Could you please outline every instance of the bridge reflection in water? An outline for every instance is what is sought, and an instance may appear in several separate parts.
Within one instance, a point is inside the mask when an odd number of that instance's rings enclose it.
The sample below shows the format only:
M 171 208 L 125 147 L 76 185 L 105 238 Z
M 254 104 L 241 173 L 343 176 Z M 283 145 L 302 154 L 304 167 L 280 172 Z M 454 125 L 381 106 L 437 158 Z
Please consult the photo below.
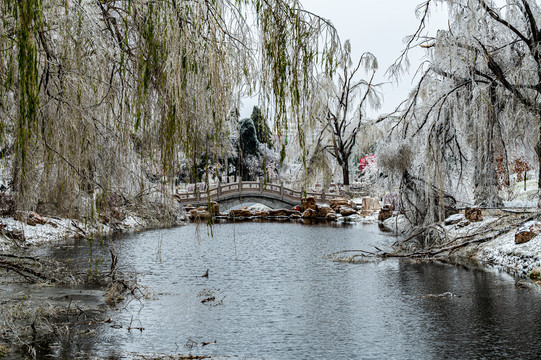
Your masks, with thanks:
M 298 191 L 284 187 L 283 184 L 277 184 L 265 183 L 261 180 L 259 181 L 241 181 L 232 183 L 224 184 L 219 183 L 214 187 L 206 191 L 201 191 L 197 187 L 191 192 L 180 193 L 175 194 L 175 198 L 182 204 L 190 204 L 197 206 L 208 204 L 209 201 L 215 201 L 219 203 L 221 208 L 226 209 L 240 204 L 254 202 L 261 203 L 272 208 L 282 208 L 289 207 L 300 204 L 305 191 Z M 306 196 L 311 196 L 315 198 L 317 203 L 326 203 L 330 200 L 342 197 L 338 194 L 331 194 L 323 192 L 306 192 Z

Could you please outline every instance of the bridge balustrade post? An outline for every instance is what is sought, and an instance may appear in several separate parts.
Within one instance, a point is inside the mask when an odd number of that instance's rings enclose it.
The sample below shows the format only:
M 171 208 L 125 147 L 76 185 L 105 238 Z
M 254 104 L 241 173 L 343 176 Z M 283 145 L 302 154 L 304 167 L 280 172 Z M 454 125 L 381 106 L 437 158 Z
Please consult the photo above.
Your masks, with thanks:
M 242 177 L 239 177 L 238 186 L 239 193 L 242 193 Z
M 322 202 L 325 202 L 325 189 L 323 189 L 321 194 L 321 198 Z
M 201 197 L 201 194 L 199 190 L 197 188 L 196 193 L 196 201 L 199 202 Z
M 263 192 L 263 188 L 264 182 L 263 184 L 263 179 L 261 176 L 259 179 L 259 192 L 261 193 Z
M 217 197 L 219 198 L 221 195 L 221 183 L 222 182 L 218 181 L 217 186 Z
M 280 192 L 281 200 L 283 200 L 284 196 L 284 189 L 283 182 L 281 182 L 280 185 Z

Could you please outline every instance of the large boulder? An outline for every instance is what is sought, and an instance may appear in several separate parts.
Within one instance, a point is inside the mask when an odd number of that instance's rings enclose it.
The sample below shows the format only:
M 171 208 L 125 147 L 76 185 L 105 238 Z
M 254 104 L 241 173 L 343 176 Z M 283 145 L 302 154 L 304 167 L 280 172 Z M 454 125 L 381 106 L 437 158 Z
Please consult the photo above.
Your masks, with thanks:
M 323 218 L 325 218 L 328 214 L 332 213 L 336 213 L 335 212 L 329 205 L 321 205 L 323 206 L 318 206 L 317 211 L 317 216 Z
M 350 200 L 343 198 L 336 198 L 338 199 L 333 199 L 329 200 L 329 204 L 332 209 L 337 212 L 341 206 L 346 206 L 350 207 L 352 206 L 352 202 Z
M 357 211 L 352 208 L 353 207 L 345 206 L 341 206 L 338 212 L 343 216 L 348 216 L 352 215 L 357 214 Z
M 377 211 L 381 210 L 381 205 L 378 199 L 367 197 L 366 197 L 362 199 L 362 210 L 365 211 Z
M 269 211 L 265 210 L 261 210 L 263 211 L 254 211 L 253 214 L 254 217 L 265 217 L 269 216 Z
M 378 221 L 384 221 L 392 217 L 393 213 L 393 211 L 392 206 L 388 205 L 384 205 L 386 206 L 383 206 L 379 213 L 378 217 Z
M 300 211 L 303 212 L 308 209 L 316 210 L 317 209 L 315 197 L 310 196 L 308 197 L 302 198 L 301 203 Z
M 331 221 L 335 221 L 341 216 L 335 212 L 330 212 L 332 213 L 328 213 L 325 217 L 326 220 Z
M 229 211 L 229 216 L 232 217 L 249 217 L 253 216 L 253 213 L 249 210 L 245 208 L 240 208 L 242 209 L 234 209 Z
M 315 209 L 307 208 L 302 214 L 302 218 L 304 219 L 311 218 L 309 219 L 315 218 L 317 217 L 317 213 Z
M 192 220 L 196 220 L 207 219 L 211 217 L 212 216 L 211 213 L 206 210 L 198 209 L 192 209 L 189 213 L 189 218 Z
M 537 221 L 529 221 L 524 224 L 516 231 L 515 236 L 515 243 L 520 244 L 528 242 L 540 233 L 541 233 L 541 223 Z
M 465 217 L 468 221 L 473 222 L 483 221 L 482 213 L 481 209 L 477 207 L 466 207 L 465 210 Z
M 269 212 L 269 216 L 272 217 L 288 217 L 292 215 L 301 215 L 299 211 L 287 209 L 271 209 Z

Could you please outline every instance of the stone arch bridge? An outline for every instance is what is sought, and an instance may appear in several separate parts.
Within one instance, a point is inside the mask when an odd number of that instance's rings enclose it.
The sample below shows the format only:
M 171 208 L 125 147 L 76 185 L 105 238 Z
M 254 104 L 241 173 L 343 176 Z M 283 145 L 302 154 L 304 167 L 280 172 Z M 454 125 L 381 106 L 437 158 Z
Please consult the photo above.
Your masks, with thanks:
M 207 191 L 194 190 L 193 192 L 178 193 L 174 195 L 179 202 L 184 205 L 190 204 L 196 206 L 202 206 L 207 204 L 211 201 L 217 201 L 220 205 L 221 209 L 226 210 L 238 205 L 252 202 L 261 203 L 274 209 L 281 208 L 289 208 L 296 205 L 300 205 L 303 195 L 303 191 L 298 191 L 284 187 L 283 184 L 264 184 L 263 181 L 256 181 L 246 182 L 240 181 L 238 182 L 223 184 L 219 183 L 214 187 Z M 327 194 L 324 191 L 320 192 L 307 192 L 306 195 L 315 197 L 317 203 L 327 203 L 329 200 L 341 197 L 339 194 Z

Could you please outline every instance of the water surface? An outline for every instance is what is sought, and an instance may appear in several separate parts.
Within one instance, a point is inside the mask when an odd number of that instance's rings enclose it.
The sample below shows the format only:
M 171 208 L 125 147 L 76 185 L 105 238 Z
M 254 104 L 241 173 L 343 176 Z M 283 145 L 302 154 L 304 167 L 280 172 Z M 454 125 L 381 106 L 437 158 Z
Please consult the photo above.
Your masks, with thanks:
M 59 344 L 53 354 L 70 358 L 79 352 L 113 358 L 128 354 L 178 354 L 211 355 L 221 358 L 278 359 L 357 359 L 534 358 L 541 355 L 541 295 L 537 290 L 515 286 L 516 279 L 500 271 L 486 271 L 450 265 L 393 260 L 356 264 L 333 262 L 325 255 L 345 249 L 373 250 L 373 245 L 387 247 L 396 239 L 380 232 L 375 225 L 336 226 L 287 223 L 248 223 L 214 225 L 211 236 L 208 227 L 192 225 L 171 229 L 144 232 L 115 241 L 121 264 L 138 272 L 138 280 L 150 293 L 149 300 L 131 301 L 122 312 L 110 312 L 115 328 L 105 323 L 95 335 L 81 343 Z M 70 247 L 60 246 L 50 251 L 50 255 L 88 261 L 89 247 L 83 243 L 69 243 Z M 145 330 L 128 332 L 126 328 L 131 325 Z M 201 277 L 208 268 L 209 278 Z M 99 249 L 94 249 L 93 256 L 98 257 Z M 201 303 L 211 296 L 216 300 Z

